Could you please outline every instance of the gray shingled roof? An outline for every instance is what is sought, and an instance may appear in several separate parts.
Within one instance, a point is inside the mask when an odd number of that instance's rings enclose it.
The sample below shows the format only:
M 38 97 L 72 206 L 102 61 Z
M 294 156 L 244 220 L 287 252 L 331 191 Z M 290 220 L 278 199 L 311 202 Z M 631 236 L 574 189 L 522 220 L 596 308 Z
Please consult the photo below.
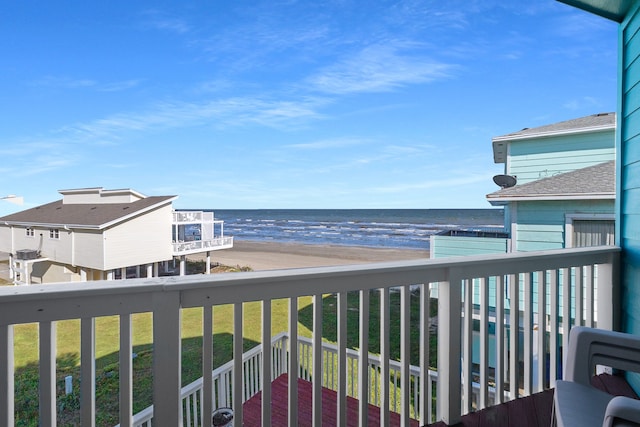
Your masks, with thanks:
M 0 218 L 0 222 L 4 222 L 25 225 L 46 224 L 50 225 L 95 228 L 101 228 L 118 220 L 167 203 L 177 196 L 152 196 L 129 203 L 97 204 L 63 204 L 61 200 L 5 216 Z
M 547 198 L 551 199 L 588 198 L 615 198 L 615 161 L 609 161 L 603 163 L 569 172 L 549 177 L 508 188 L 503 189 L 487 195 L 488 201 L 496 201 L 508 199 Z
M 521 137 L 531 135 L 551 133 L 567 131 L 578 131 L 583 129 L 587 130 L 588 129 L 602 127 L 615 127 L 616 117 L 615 113 L 611 112 L 607 113 L 601 113 L 579 118 L 542 126 L 531 128 L 525 128 L 519 131 L 493 138 L 498 139 L 514 137 Z

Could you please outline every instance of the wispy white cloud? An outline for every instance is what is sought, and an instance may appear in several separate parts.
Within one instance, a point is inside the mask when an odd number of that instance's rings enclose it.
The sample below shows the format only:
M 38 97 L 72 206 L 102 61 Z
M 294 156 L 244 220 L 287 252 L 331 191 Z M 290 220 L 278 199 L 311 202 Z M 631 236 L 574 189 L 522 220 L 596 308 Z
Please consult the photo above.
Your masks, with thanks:
M 285 148 L 302 149 L 308 150 L 329 149 L 342 148 L 350 146 L 365 144 L 367 140 L 357 138 L 341 137 L 342 138 L 337 138 L 320 140 L 306 143 L 290 144 L 285 146 Z
M 127 80 L 103 84 L 98 86 L 97 90 L 105 92 L 116 92 L 126 90 L 137 86 L 140 84 L 140 80 L 136 79 Z
M 157 10 L 149 10 L 144 13 L 145 19 L 143 24 L 145 28 L 158 30 L 181 34 L 187 33 L 191 30 L 191 26 L 184 20 L 173 16 L 169 16 L 164 12 Z
M 392 45 L 373 45 L 365 48 L 355 55 L 346 59 L 335 65 L 328 67 L 307 79 L 312 88 L 322 92 L 334 94 L 344 94 L 360 92 L 385 92 L 409 85 L 430 82 L 436 80 L 449 78 L 455 69 L 454 65 L 433 60 L 420 55 L 411 55 Z
M 32 86 L 48 87 L 58 89 L 68 89 L 72 90 L 81 89 L 91 89 L 96 91 L 111 92 L 121 91 L 132 88 L 138 85 L 141 81 L 135 79 L 103 83 L 93 79 L 81 78 L 75 78 L 52 76 L 47 76 L 41 79 L 36 80 L 31 83 Z
M 602 105 L 595 97 L 585 96 L 580 98 L 571 100 L 565 103 L 563 107 L 570 110 L 576 110 L 588 108 L 599 107 Z
M 199 103 L 171 102 L 160 103 L 147 111 L 122 113 L 84 123 L 77 123 L 61 129 L 56 133 L 74 141 L 107 144 L 111 141 L 120 139 L 129 132 L 155 131 L 160 130 L 208 124 L 213 127 L 224 128 L 232 126 L 257 125 L 281 129 L 298 126 L 310 120 L 318 120 L 323 117 L 319 110 L 328 101 L 318 98 L 308 98 L 296 101 L 274 100 L 259 98 L 229 98 Z

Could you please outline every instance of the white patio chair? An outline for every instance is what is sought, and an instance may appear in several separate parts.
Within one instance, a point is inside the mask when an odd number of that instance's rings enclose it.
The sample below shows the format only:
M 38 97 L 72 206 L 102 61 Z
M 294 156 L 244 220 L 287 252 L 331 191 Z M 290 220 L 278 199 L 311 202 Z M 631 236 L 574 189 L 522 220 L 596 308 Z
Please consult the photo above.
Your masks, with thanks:
M 591 386 L 591 380 L 597 365 L 606 366 L 618 370 L 640 372 L 640 336 L 578 326 L 571 329 L 566 365 L 564 371 L 564 380 L 557 382 L 554 397 L 554 415 L 558 427 L 621 426 L 640 426 L 640 401 L 626 397 L 615 397 Z

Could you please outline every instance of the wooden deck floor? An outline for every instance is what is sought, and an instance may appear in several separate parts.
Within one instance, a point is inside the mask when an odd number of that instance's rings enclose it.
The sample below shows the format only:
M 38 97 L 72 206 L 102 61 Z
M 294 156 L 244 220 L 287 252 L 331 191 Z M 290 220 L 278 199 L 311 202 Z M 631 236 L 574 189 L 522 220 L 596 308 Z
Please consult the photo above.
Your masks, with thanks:
M 547 427 L 551 425 L 553 390 L 549 390 L 527 397 L 518 399 L 463 416 L 461 422 L 449 427 Z M 286 373 L 272 382 L 272 426 L 287 426 L 287 397 L 288 381 Z M 621 376 L 601 375 L 592 380 L 594 386 L 611 394 L 639 398 Z M 312 412 L 311 407 L 312 385 L 309 381 L 298 379 L 299 408 L 298 426 L 312 426 Z M 261 396 L 259 392 L 243 405 L 243 418 L 245 426 L 261 426 Z M 336 392 L 323 388 L 323 425 L 336 426 Z M 353 398 L 347 398 L 347 426 L 358 426 L 358 401 Z M 380 426 L 379 407 L 369 405 L 368 421 L 370 426 Z M 391 413 L 391 426 L 400 426 L 400 418 L 398 414 Z M 429 427 L 445 427 L 444 422 L 429 424 Z M 411 427 L 418 427 L 418 421 L 412 420 Z
M 288 377 L 286 373 L 272 381 L 272 417 L 271 426 L 286 426 L 288 421 Z M 298 427 L 312 426 L 312 384 L 306 380 L 298 379 Z M 323 387 L 322 396 L 322 412 L 323 426 L 336 426 L 336 419 L 337 395 L 335 391 Z M 245 426 L 261 426 L 261 394 L 260 392 L 243 404 L 243 421 Z M 358 399 L 347 397 L 347 426 L 358 426 Z M 368 414 L 368 425 L 373 426 L 381 425 L 379 414 L 380 408 L 370 404 Z M 396 413 L 391 413 L 390 426 L 400 426 L 400 416 Z M 411 426 L 418 427 L 418 422 L 412 419 Z

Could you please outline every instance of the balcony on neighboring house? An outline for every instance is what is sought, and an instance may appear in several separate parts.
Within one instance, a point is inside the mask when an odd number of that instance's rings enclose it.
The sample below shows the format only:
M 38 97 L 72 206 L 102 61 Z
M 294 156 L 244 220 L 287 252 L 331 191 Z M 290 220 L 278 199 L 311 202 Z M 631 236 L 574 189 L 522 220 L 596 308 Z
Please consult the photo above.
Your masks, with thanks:
M 80 323 L 80 424 L 95 425 L 96 407 L 96 318 L 115 315 L 119 317 L 119 409 L 121 426 L 210 426 L 213 410 L 225 406 L 234 409 L 234 425 L 270 419 L 272 425 L 295 425 L 305 417 L 316 427 L 331 419 L 347 426 L 347 421 L 386 425 L 426 425 L 440 420 L 453 425 L 464 415 L 551 389 L 561 375 L 569 328 L 576 324 L 612 329 L 617 323 L 619 247 L 596 247 L 560 250 L 275 271 L 135 279 L 126 282 L 98 281 L 88 284 L 68 283 L 0 289 L 0 425 L 14 426 L 14 325 L 37 322 L 39 334 L 39 410 L 41 426 L 55 426 L 62 391 L 56 375 L 56 321 L 76 318 Z M 132 315 L 151 312 L 153 348 L 153 405 L 139 413 L 133 411 L 133 388 L 137 378 L 133 374 Z M 201 309 L 202 378 L 192 384 L 182 384 L 181 316 L 184 308 Z M 233 304 L 233 359 L 226 365 L 214 368 L 213 308 Z M 260 343 L 252 352 L 243 353 L 243 302 L 261 301 Z M 272 335 L 272 303 L 285 298 L 288 309 L 287 331 L 282 335 Z M 312 297 L 311 321 L 304 325 L 313 331 L 311 340 L 300 337 L 299 297 Z M 323 320 L 327 297 L 335 298 L 330 329 Z M 347 349 L 347 331 L 357 328 L 359 343 L 355 348 Z M 347 296 L 356 294 L 357 307 L 347 307 Z M 377 354 L 363 350 L 379 342 Z M 389 312 L 399 312 L 399 319 L 391 322 Z M 348 314 L 357 316 L 359 321 L 346 323 Z M 390 349 L 390 342 L 399 343 L 399 349 Z M 394 350 L 401 357 L 391 361 Z M 273 350 L 262 352 L 263 343 Z M 437 306 L 436 317 L 430 310 Z
M 214 212 L 202 211 L 183 211 L 175 210 L 173 214 L 172 229 L 173 227 L 172 238 L 173 252 L 174 256 L 180 256 L 229 248 L 233 248 L 233 237 L 224 237 L 224 221 L 214 219 Z

